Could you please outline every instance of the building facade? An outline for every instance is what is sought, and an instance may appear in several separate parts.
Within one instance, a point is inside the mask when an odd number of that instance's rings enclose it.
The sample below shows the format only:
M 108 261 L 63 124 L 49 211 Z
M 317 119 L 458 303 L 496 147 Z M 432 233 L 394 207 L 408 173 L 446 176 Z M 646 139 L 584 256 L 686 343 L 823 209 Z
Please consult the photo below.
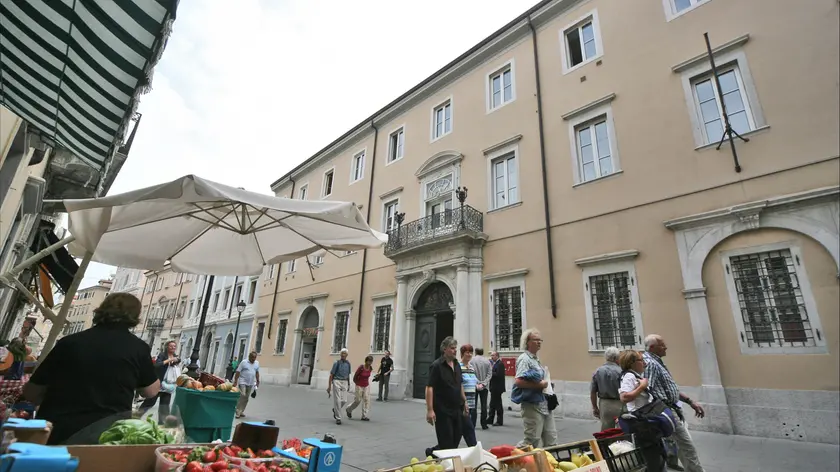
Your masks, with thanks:
M 141 288 L 142 294 L 140 298 L 142 303 L 141 320 L 134 332 L 150 345 L 154 356 L 164 349 L 166 343 L 173 341 L 180 343 L 181 332 L 186 316 L 189 311 L 189 297 L 192 292 L 196 276 L 174 272 L 168 264 L 160 271 L 144 271 L 143 276 L 144 282 Z
M 232 356 L 240 361 L 246 358 L 250 350 L 262 351 L 262 340 L 268 316 L 256 317 L 256 309 L 260 290 L 259 277 L 251 277 L 215 276 L 213 283 L 212 294 L 208 306 L 206 320 L 199 350 L 199 364 L 203 370 L 224 377 Z M 184 359 L 190 358 L 193 350 L 208 280 L 207 276 L 197 276 L 189 301 L 189 317 L 185 320 L 180 340 L 180 350 Z M 245 303 L 245 308 L 240 317 L 236 305 L 241 301 Z M 252 346 L 251 339 L 260 339 Z
M 62 336 L 76 333 L 87 329 L 93 326 L 93 321 L 94 311 L 111 291 L 113 280 L 100 280 L 96 285 L 78 290 L 76 295 L 71 302 L 71 306 L 67 316 L 67 321 L 62 332 Z M 62 303 L 55 308 L 56 313 L 61 307 Z
M 122 267 L 117 267 L 114 276 L 114 281 L 111 290 L 112 293 L 129 293 L 135 296 L 139 299 L 143 297 L 146 286 L 146 271 L 139 269 L 134 269 Z
M 421 398 L 429 363 L 438 356 L 438 343 L 447 335 L 511 358 L 520 354 L 519 335 L 527 328 L 540 328 L 544 341 L 540 357 L 550 368 L 560 399 L 559 416 L 591 418 L 588 384 L 608 345 L 641 350 L 646 334 L 661 334 L 670 347 L 666 362 L 685 393 L 703 403 L 707 418 L 689 420 L 694 429 L 837 444 L 840 396 L 838 273 L 840 266 L 840 167 L 838 143 L 838 2 L 829 0 L 802 3 L 710 0 L 633 2 L 545 0 L 330 144 L 271 185 L 277 197 L 356 201 L 373 227 L 390 232 L 385 249 L 318 256 L 266 268 L 258 313 L 268 318 L 261 361 L 263 381 L 324 387 L 339 350 L 347 345 L 353 362 L 392 349 L 396 365 L 391 392 Z M 738 171 L 728 141 L 718 148 L 724 129 L 721 95 L 735 136 Z M 719 80 L 713 79 L 703 33 L 708 32 Z

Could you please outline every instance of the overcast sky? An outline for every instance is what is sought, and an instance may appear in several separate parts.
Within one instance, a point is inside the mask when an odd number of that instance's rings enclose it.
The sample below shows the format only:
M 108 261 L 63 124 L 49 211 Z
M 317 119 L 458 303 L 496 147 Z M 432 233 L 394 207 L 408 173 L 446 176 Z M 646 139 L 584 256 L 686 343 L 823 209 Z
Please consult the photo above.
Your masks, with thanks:
M 173 33 L 153 77 L 153 91 L 142 98 L 139 111 L 144 116 L 129 156 L 110 191 L 111 195 L 195 174 L 222 183 L 268 194 L 272 182 L 368 116 L 535 4 L 537 0 L 366 0 L 351 2 L 336 0 L 205 0 L 180 2 Z M 114 272 L 114 267 L 91 263 L 81 287 L 90 286 Z

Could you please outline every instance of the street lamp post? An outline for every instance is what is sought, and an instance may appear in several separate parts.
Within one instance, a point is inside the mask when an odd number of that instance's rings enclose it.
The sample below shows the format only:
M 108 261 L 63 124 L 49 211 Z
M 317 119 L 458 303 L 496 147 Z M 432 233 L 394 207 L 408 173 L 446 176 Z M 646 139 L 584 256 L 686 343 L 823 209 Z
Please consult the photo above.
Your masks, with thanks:
M 244 301 L 240 300 L 236 305 L 238 315 L 233 343 L 231 347 L 231 351 L 230 356 L 229 363 L 226 370 L 226 379 L 232 381 L 234 373 L 233 363 L 235 355 L 240 322 L 242 314 L 246 310 L 246 305 Z

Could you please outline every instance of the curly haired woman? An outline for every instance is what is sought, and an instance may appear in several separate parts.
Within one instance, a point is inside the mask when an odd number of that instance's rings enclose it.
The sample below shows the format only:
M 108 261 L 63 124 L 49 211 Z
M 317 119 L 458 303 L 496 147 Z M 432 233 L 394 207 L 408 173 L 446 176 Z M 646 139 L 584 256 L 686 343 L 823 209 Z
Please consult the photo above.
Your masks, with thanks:
M 134 295 L 123 293 L 108 295 L 94 313 L 92 328 L 65 337 L 59 340 L 24 387 L 23 392 L 26 399 L 40 406 L 36 417 L 52 422 L 53 427 L 48 444 L 97 444 L 99 435 L 117 420 L 130 418 L 135 390 L 144 398 L 154 398 L 160 390 L 160 383 L 152 363 L 150 346 L 130 332 L 140 321 L 141 303 Z

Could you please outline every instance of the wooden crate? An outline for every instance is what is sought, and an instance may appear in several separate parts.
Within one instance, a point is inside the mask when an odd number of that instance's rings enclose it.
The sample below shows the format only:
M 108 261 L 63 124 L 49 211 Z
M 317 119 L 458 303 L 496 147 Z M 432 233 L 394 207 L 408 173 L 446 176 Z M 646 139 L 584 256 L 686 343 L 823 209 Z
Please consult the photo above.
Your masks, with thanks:
M 547 459 L 545 453 L 542 449 L 529 449 L 529 451 L 518 455 L 498 459 L 500 472 L 518 472 L 524 468 L 528 472 L 554 472 Z M 534 465 L 532 468 L 522 467 L 519 462 L 532 456 Z
M 413 466 L 411 465 L 426 464 L 439 464 L 445 461 L 451 461 L 452 465 L 453 466 L 446 469 L 447 472 L 465 472 L 461 459 L 457 457 L 443 458 L 436 458 L 436 459 L 420 461 L 414 464 L 407 464 L 393 468 L 383 469 L 379 469 L 375 472 L 401 472 L 403 468 Z

